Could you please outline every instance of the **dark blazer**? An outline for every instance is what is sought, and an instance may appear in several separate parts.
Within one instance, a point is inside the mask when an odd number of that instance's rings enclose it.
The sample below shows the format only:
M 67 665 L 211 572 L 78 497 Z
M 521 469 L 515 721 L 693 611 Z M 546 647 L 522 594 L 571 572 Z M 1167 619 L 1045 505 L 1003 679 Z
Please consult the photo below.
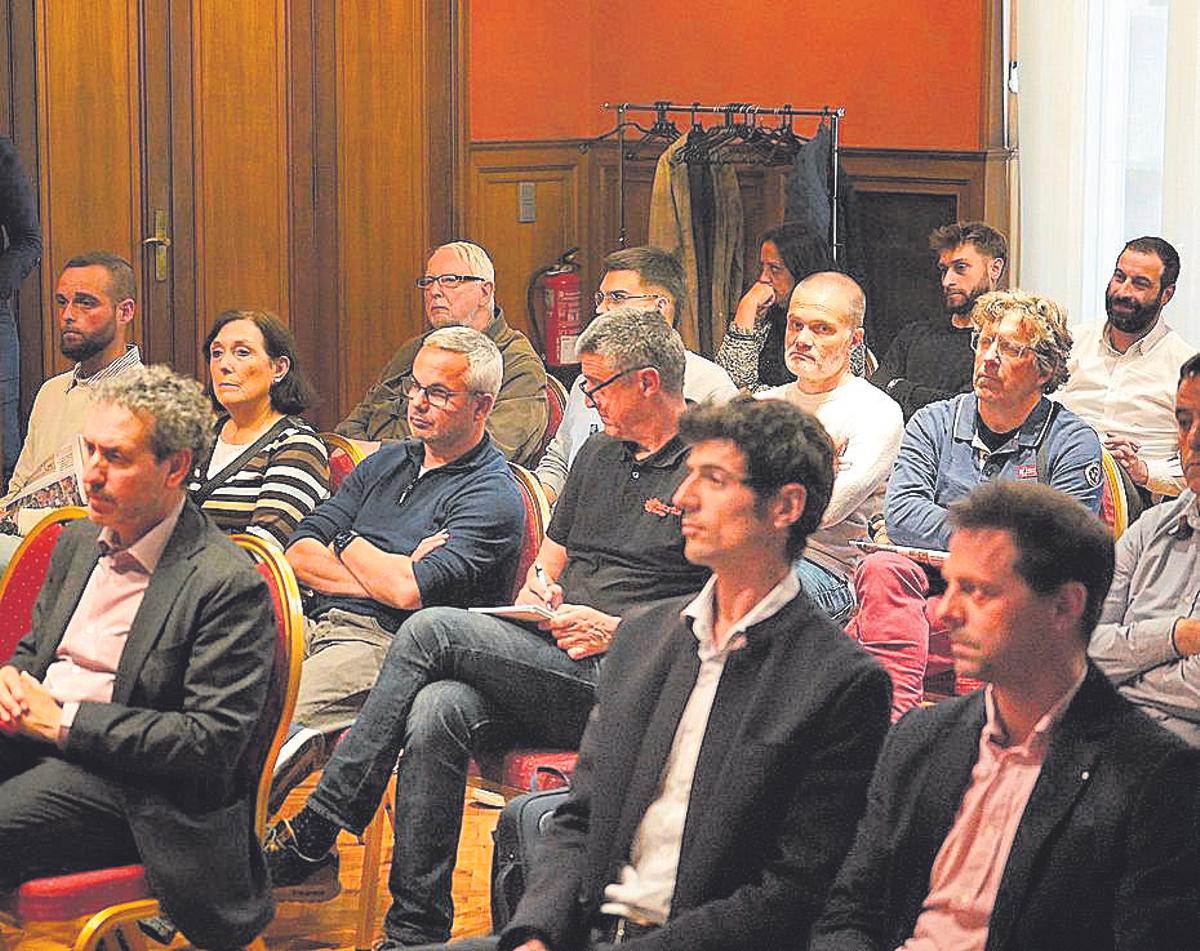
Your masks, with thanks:
M 986 951 L 1101 951 L 1114 948 L 1171 951 L 1196 948 L 1200 942 L 1200 863 L 1197 839 L 1197 792 L 1200 788 L 1200 750 L 1190 749 L 1120 697 L 1101 672 L 1090 664 L 1085 682 L 1056 727 L 1044 765 L 1015 836 L 992 913 Z M 872 783 L 867 811 L 809 947 L 814 951 L 895 949 L 909 937 L 928 891 L 931 866 L 954 820 L 975 763 L 985 714 L 982 691 L 929 709 L 912 711 L 892 729 Z
M 801 593 L 777 614 L 748 629 L 745 647 L 730 653 L 722 675 L 695 771 L 669 922 L 656 933 L 624 943 L 633 951 L 674 948 L 760 951 L 785 947 L 809 934 L 864 806 L 867 783 L 889 722 L 890 682 L 886 674 Z M 545 936 L 556 951 L 582 947 L 608 883 L 616 881 L 641 818 L 655 796 L 674 733 L 698 672 L 697 642 L 680 613 L 691 597 L 664 600 L 630 615 L 619 628 L 599 681 L 598 700 L 584 736 L 570 799 L 558 811 L 528 889 L 500 946 L 512 947 L 532 931 Z
M 272 604 L 264 583 L 242 552 L 188 501 L 145 593 L 118 666 L 111 703 L 81 703 L 62 754 L 67 760 L 122 782 L 124 808 L 153 890 L 190 941 L 205 948 L 245 944 L 269 922 L 273 907 L 260 847 L 253 834 L 255 778 L 243 755 L 264 704 L 276 635 Z M 32 630 L 19 645 L 10 663 L 40 678 L 45 675 L 98 558 L 98 525 L 84 520 L 68 525 L 57 545 L 33 615 Z

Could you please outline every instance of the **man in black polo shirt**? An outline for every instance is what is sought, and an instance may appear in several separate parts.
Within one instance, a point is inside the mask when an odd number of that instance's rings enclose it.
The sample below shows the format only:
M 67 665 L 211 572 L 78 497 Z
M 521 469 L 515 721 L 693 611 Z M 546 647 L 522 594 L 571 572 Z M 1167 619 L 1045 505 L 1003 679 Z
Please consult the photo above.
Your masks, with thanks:
M 329 852 L 340 828 L 361 833 L 373 815 L 401 749 L 394 828 L 401 834 L 394 847 L 389 885 L 394 900 L 385 922 L 385 949 L 448 939 L 452 921 L 451 886 L 468 762 L 476 748 L 501 738 L 539 745 L 576 747 L 591 710 L 600 663 L 624 612 L 640 603 L 699 591 L 709 571 L 684 559 L 679 512 L 671 498 L 686 475 L 686 449 L 676 430 L 683 409 L 684 348 L 678 334 L 653 311 L 618 310 L 596 319 L 579 340 L 585 397 L 598 410 L 606 430 L 588 440 L 572 468 L 544 542 L 517 601 L 554 610 L 552 618 L 535 627 L 459 609 L 433 608 L 420 611 L 399 628 L 375 685 L 353 728 L 338 748 L 308 802 L 292 822 L 276 825 L 267 843 L 268 862 L 276 885 L 316 891 L 337 872 L 336 854 Z

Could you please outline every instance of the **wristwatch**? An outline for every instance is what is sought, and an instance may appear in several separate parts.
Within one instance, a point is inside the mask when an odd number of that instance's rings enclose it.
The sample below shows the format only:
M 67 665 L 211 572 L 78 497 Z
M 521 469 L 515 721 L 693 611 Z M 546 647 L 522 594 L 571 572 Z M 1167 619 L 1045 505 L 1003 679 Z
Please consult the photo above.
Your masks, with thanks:
M 336 533 L 332 541 L 332 548 L 335 555 L 340 559 L 344 551 L 354 539 L 360 537 L 359 533 L 351 529 L 345 529 Z

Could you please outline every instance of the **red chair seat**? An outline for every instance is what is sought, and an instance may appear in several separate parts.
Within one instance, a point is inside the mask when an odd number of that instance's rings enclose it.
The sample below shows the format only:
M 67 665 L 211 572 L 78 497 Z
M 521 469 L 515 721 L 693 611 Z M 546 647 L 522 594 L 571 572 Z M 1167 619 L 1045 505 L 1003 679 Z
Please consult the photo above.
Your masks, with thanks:
M 556 749 L 519 748 L 492 755 L 484 755 L 471 764 L 471 773 L 504 786 L 522 790 L 531 790 L 535 788 L 545 790 L 565 786 L 574 772 L 577 758 L 576 751 Z
M 36 879 L 21 885 L 17 892 L 17 911 L 20 918 L 29 921 L 62 921 L 92 913 L 111 906 L 151 897 L 142 865 L 128 865 Z

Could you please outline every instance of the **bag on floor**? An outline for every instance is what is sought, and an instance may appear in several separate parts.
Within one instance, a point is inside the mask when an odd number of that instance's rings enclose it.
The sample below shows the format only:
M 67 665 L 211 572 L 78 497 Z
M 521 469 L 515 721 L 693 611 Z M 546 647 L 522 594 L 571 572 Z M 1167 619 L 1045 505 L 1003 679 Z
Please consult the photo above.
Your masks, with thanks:
M 491 884 L 491 909 L 493 933 L 500 933 L 508 924 L 524 892 L 538 847 L 544 835 L 548 819 L 558 805 L 569 797 L 569 788 L 558 788 L 521 795 L 505 805 L 493 833 L 494 845 Z

